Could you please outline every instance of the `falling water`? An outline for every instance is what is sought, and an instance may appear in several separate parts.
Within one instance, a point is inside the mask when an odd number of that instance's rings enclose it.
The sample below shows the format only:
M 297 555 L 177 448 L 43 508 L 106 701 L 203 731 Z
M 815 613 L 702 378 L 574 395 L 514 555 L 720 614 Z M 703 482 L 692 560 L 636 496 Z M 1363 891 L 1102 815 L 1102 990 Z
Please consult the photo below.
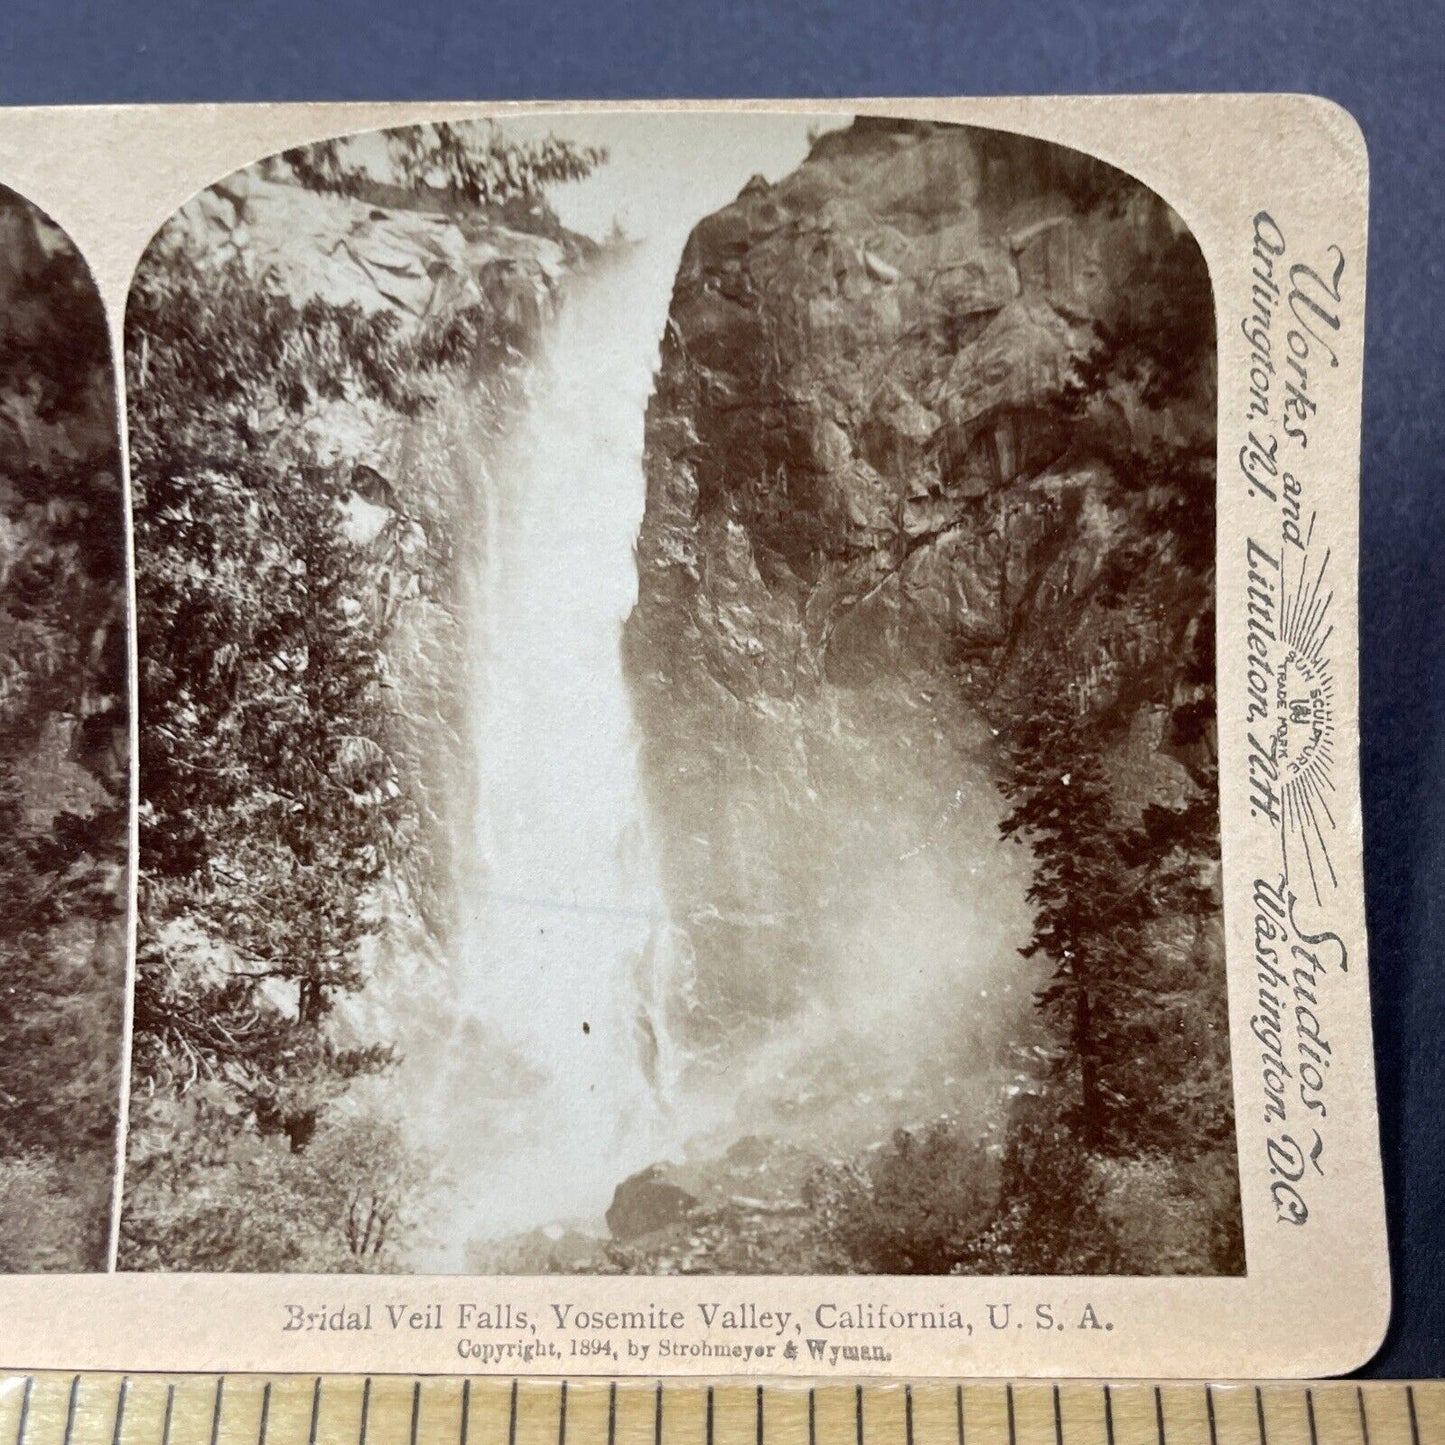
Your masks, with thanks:
M 467 1245 L 558 1224 L 598 1227 L 619 1181 L 653 1162 L 677 1157 L 710 1112 L 698 1098 L 681 1096 L 685 1062 L 677 1041 L 690 996 L 689 957 L 669 919 L 642 799 L 635 732 L 621 658 L 621 630 L 638 594 L 635 544 L 644 508 L 643 426 L 680 256 L 695 223 L 730 201 L 756 172 L 780 178 L 804 158 L 809 128 L 841 121 L 807 116 L 618 116 L 578 119 L 575 138 L 609 153 L 592 176 L 551 196 L 564 226 L 599 238 L 619 223 L 643 242 L 616 249 L 591 277 L 570 276 L 544 353 L 530 364 L 527 414 L 499 455 L 479 427 L 468 466 L 480 505 L 467 616 L 469 752 L 474 761 L 469 819 L 457 838 L 459 918 L 450 949 L 449 1026 L 406 1042 L 404 1103 L 419 1141 L 439 1156 L 452 1187 L 415 1262 L 437 1271 L 469 1268 Z
M 588 282 L 572 287 L 536 378 L 524 429 L 484 480 L 486 502 L 473 610 L 475 752 L 478 776 L 461 955 L 459 1014 L 486 1021 L 477 1081 L 498 1094 L 488 1115 L 488 1139 L 459 1185 L 469 1234 L 475 1238 L 567 1219 L 598 1219 L 620 1178 L 667 1152 L 678 1071 L 668 1009 L 683 988 L 640 796 L 636 738 L 620 655 L 621 626 L 636 600 L 635 538 L 641 520 L 643 424 L 673 272 L 638 246 Z

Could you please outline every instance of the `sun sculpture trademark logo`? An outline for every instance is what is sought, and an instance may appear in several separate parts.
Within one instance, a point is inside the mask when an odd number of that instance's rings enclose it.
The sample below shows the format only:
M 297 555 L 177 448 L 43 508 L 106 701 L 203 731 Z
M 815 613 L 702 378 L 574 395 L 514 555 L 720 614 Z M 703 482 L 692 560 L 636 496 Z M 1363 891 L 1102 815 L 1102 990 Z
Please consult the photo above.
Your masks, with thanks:
M 1275 751 L 1282 802 L 1282 832 L 1285 876 L 1295 879 L 1307 872 L 1316 902 L 1323 902 L 1323 892 L 1339 883 L 1329 851 L 1337 825 L 1331 805 L 1335 792 L 1335 703 L 1331 656 L 1328 649 L 1334 630 L 1329 618 L 1334 593 L 1324 583 L 1331 556 L 1327 551 L 1316 572 L 1307 555 L 1303 560 L 1296 588 L 1282 610 L 1280 637 L 1285 652 L 1275 668 Z

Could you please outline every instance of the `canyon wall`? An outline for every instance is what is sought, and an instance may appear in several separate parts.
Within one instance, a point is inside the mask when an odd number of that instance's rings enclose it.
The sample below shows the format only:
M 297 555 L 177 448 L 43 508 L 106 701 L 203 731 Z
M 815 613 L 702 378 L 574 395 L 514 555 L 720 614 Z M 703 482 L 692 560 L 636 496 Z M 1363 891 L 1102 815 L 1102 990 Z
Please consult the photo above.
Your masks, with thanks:
M 1099 746 L 1119 825 L 1202 811 L 1213 822 L 1213 314 L 1204 262 L 1179 218 L 1152 192 L 1092 159 L 1040 141 L 963 127 L 863 119 L 817 140 L 805 164 L 775 186 L 758 179 L 694 230 L 678 274 L 647 431 L 647 507 L 638 549 L 641 594 L 624 639 L 669 899 L 694 961 L 683 1027 L 705 1068 L 758 1060 L 738 1117 L 827 1146 L 950 1112 L 996 1129 L 1001 1101 L 1033 1090 L 1048 1050 L 1031 1006 L 1047 960 L 1018 956 L 1031 928 L 1029 849 L 1000 839 L 1004 746 L 1044 692 L 1063 700 Z M 1204 1007 L 1187 1009 L 1185 1053 L 1207 1065 L 1230 1127 L 1217 899 L 1201 929 L 1156 922 L 1149 943 L 1203 979 Z M 1190 862 L 1206 893 L 1216 886 L 1217 860 Z

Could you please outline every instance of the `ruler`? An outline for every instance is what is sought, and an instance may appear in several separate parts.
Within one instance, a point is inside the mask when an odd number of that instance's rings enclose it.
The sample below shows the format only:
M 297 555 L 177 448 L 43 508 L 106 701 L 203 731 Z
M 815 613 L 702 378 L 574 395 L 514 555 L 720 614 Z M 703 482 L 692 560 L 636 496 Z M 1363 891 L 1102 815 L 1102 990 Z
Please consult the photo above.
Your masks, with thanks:
M 1445 1382 L 1191 1383 L 1106 1382 L 942 1382 L 842 1384 L 727 1383 L 376 1376 L 139 1376 L 46 1374 L 0 1376 L 0 1445 L 773 1445 L 1200 1445 L 1445 1445 Z

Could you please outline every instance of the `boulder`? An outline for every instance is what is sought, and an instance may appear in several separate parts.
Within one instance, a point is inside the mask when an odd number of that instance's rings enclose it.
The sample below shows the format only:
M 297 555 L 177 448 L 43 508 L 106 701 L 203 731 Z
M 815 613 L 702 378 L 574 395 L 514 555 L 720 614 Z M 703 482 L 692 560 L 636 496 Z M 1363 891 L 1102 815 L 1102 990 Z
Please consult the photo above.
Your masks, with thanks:
M 696 1197 L 667 1178 L 663 1167 L 654 1165 L 622 1181 L 615 1190 L 613 1200 L 605 1215 L 607 1227 L 615 1240 L 630 1241 L 685 1222 L 698 1204 Z

